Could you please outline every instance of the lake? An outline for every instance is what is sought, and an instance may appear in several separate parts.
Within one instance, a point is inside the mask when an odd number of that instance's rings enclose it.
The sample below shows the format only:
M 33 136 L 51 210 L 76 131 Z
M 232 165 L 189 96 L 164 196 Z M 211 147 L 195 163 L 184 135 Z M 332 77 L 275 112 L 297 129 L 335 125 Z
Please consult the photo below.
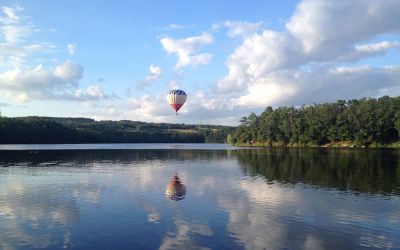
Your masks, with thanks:
M 400 150 L 273 148 L 275 149 L 241 148 L 218 144 L 83 144 L 79 145 L 0 145 L 0 249 L 253 249 L 341 249 L 400 248 Z

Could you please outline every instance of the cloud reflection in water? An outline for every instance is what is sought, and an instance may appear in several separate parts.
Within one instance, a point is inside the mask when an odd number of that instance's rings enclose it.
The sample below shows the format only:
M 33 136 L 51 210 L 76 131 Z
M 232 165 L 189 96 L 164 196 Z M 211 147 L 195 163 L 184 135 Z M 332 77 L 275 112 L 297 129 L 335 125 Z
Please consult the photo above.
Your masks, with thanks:
M 0 249 L 15 249 L 21 241 L 27 247 L 67 248 L 75 246 L 88 247 L 91 243 L 102 249 L 112 246 L 124 247 L 133 245 L 164 249 L 211 248 L 245 248 L 249 249 L 270 248 L 304 248 L 308 249 L 373 247 L 388 248 L 399 247 L 400 232 L 399 195 L 384 197 L 375 193 L 362 192 L 357 195 L 353 192 L 341 190 L 354 176 L 347 164 L 354 164 L 361 159 L 370 159 L 363 167 L 373 166 L 379 156 L 375 155 L 366 157 L 361 153 L 330 153 L 326 155 L 300 152 L 256 151 L 159 150 L 151 151 L 58 152 L 48 156 L 39 153 L 35 162 L 24 161 L 23 166 L 16 160 L 13 167 L 0 168 Z M 391 174 L 392 169 L 385 167 L 386 158 L 392 163 L 399 159 L 386 156 L 381 162 L 381 178 L 385 180 L 386 186 L 374 185 L 372 190 L 392 190 L 397 185 Z M 364 178 L 374 178 L 357 172 L 357 181 L 352 183 L 353 187 L 365 191 Z M 329 176 L 326 167 L 336 179 L 316 179 L 317 173 L 324 178 Z M 165 196 L 179 198 L 179 202 L 166 200 Z M 55 165 L 46 166 L 45 162 L 59 162 Z M 190 191 L 190 196 L 186 196 L 186 189 Z M 179 175 L 171 178 L 178 171 Z

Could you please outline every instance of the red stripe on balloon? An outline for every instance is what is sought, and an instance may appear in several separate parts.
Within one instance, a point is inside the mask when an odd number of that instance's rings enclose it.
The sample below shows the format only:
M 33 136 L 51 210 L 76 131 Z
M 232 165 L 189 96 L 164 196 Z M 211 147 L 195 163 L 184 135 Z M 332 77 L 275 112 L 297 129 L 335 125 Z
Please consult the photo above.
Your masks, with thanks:
M 176 113 L 183 105 L 184 104 L 170 104 L 171 107 L 173 107 L 171 108 L 175 110 Z

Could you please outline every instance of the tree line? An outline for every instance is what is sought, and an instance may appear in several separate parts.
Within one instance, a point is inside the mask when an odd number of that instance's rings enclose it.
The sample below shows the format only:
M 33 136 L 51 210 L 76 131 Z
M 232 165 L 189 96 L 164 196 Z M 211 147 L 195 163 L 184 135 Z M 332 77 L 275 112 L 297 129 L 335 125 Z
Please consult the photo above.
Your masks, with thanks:
M 207 142 L 220 143 L 224 143 L 228 134 L 232 132 L 233 128 L 224 126 L 204 125 L 199 129 L 197 125 L 158 123 L 150 123 L 124 120 L 120 121 L 97 121 L 87 118 L 65 118 L 43 117 L 34 117 L 18 117 L 14 118 L 0 117 L 0 144 L 32 144 L 55 143 L 171 143 L 203 143 Z
M 339 100 L 333 103 L 313 104 L 313 105 L 297 107 L 291 106 L 284 106 L 274 109 L 269 106 L 259 115 L 252 113 L 249 116 L 240 118 L 240 124 L 232 134 L 228 135 L 228 143 L 241 145 L 246 144 L 273 146 L 319 146 L 323 145 L 332 146 L 390 146 L 399 147 L 400 119 L 400 97 L 393 97 L 385 96 L 377 99 L 371 98 L 354 99 L 347 101 L 343 100 Z

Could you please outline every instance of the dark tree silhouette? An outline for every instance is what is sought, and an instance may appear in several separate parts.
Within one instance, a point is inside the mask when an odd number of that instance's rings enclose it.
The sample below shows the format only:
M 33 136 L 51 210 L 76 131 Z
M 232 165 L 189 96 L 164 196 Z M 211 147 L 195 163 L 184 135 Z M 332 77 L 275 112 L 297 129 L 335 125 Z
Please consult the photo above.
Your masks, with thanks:
M 381 146 L 390 144 L 399 146 L 400 118 L 400 97 L 393 97 L 385 96 L 378 99 L 370 98 L 366 98 L 346 101 L 340 100 L 334 103 L 330 103 L 316 104 L 308 106 L 294 107 L 279 107 L 275 109 L 268 107 L 258 116 L 252 112 L 248 117 L 242 117 L 240 120 L 241 124 L 234 132 L 229 135 L 229 142 L 233 144 L 237 144 L 241 145 L 246 144 L 269 145 L 290 146 L 303 146 L 338 145 L 369 146 Z

